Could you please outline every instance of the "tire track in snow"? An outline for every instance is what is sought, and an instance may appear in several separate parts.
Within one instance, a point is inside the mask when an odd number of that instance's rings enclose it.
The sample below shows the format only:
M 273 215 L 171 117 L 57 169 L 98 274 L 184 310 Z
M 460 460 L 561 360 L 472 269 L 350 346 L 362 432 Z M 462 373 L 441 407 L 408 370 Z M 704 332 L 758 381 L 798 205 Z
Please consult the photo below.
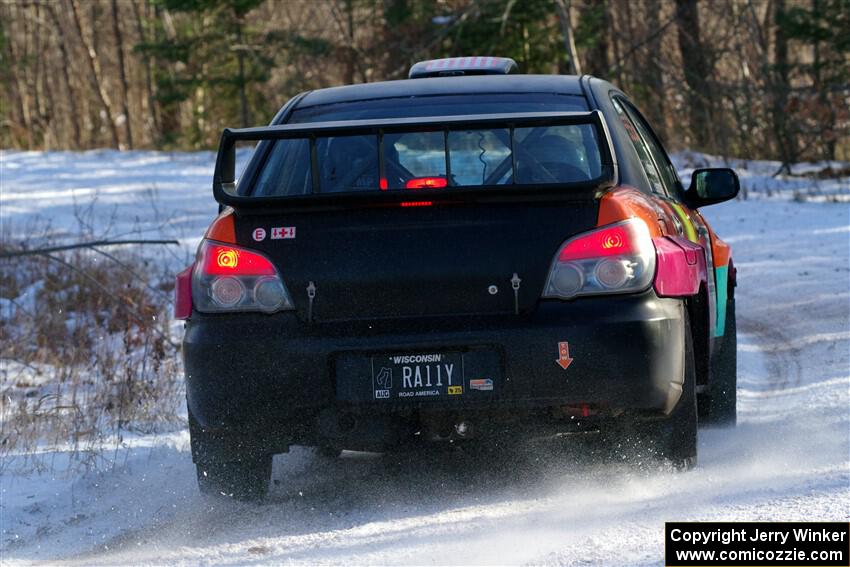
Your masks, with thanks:
M 762 321 L 748 315 L 738 316 L 739 331 L 757 338 L 756 346 L 764 357 L 768 373 L 766 377 L 765 386 L 773 390 L 782 390 L 797 386 L 803 381 L 803 370 L 800 358 L 804 346 L 797 346 L 788 335 L 779 328 L 778 321 Z M 739 340 L 739 353 L 745 348 Z

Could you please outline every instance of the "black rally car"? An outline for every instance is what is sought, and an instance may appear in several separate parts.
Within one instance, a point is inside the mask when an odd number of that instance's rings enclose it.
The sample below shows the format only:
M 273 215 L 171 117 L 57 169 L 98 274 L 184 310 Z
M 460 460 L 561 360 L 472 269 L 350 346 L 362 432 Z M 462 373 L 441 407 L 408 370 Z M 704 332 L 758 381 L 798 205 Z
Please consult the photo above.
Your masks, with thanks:
M 321 89 L 296 96 L 281 109 L 269 127 L 224 131 L 214 173 L 214 194 L 222 209 L 202 240 L 195 264 L 177 277 L 177 318 L 186 319 L 184 354 L 192 450 L 202 491 L 252 497 L 266 492 L 273 455 L 296 443 L 328 450 L 382 450 L 431 441 L 528 435 L 527 429 L 554 434 L 582 427 L 639 432 L 659 456 L 686 467 L 695 463 L 698 404 L 701 418 L 735 423 L 734 272 L 729 247 L 715 236 L 696 208 L 735 197 L 739 183 L 731 169 L 698 170 L 685 190 L 653 131 L 627 97 L 609 83 L 592 77 L 519 75 L 509 58 L 470 57 L 417 63 L 406 80 Z M 237 179 L 237 145 L 257 145 Z

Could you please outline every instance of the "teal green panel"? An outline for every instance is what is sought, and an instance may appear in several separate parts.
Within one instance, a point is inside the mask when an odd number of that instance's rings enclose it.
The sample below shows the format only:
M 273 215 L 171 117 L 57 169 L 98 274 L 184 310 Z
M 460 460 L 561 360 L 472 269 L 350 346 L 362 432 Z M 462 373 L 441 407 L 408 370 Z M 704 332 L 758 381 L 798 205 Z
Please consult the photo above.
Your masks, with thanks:
M 726 310 L 727 298 L 728 270 L 728 266 L 721 266 L 715 268 L 716 282 L 716 326 L 714 336 L 717 337 L 723 336 L 725 329 Z

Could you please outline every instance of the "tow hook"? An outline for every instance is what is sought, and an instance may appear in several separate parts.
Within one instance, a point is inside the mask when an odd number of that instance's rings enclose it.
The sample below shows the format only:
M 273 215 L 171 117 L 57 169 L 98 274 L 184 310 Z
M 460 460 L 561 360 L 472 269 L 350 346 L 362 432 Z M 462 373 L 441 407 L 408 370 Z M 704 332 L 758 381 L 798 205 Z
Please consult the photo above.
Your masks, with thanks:
M 472 426 L 464 420 L 454 425 L 454 429 L 456 434 L 460 437 L 466 437 L 470 435 L 472 431 Z
M 314 301 L 316 294 L 317 288 L 313 281 L 309 281 L 308 285 L 306 289 L 308 298 L 308 311 L 307 315 L 308 323 L 313 323 L 313 307 Z
M 514 273 L 510 281 L 512 288 L 514 292 L 515 315 L 519 315 L 519 296 L 518 296 L 521 283 L 522 280 L 519 277 L 517 273 Z

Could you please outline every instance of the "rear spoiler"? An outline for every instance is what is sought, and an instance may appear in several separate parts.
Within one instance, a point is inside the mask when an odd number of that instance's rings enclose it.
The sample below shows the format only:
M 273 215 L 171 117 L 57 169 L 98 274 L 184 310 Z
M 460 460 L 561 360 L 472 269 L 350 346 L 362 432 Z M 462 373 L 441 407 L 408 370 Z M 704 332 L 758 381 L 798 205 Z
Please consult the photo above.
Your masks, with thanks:
M 594 126 L 599 142 L 601 175 L 593 180 L 571 183 L 537 185 L 527 184 L 515 184 L 487 186 L 488 191 L 479 191 L 486 186 L 470 186 L 454 187 L 450 190 L 417 190 L 417 199 L 432 193 L 442 201 L 508 198 L 519 193 L 525 196 L 552 194 L 598 193 L 616 185 L 618 180 L 618 167 L 609 132 L 601 111 L 595 110 L 587 112 L 506 113 L 478 115 L 448 116 L 304 123 L 237 129 L 225 129 L 221 137 L 213 179 L 214 198 L 222 205 L 237 208 L 289 208 L 354 205 L 358 203 L 384 201 L 389 203 L 410 200 L 410 194 L 397 191 L 387 192 L 319 193 L 316 139 L 320 137 L 373 134 L 377 136 L 379 168 L 384 171 L 383 134 L 410 132 L 444 132 L 492 128 L 509 129 L 512 141 L 514 128 L 588 124 Z M 257 168 L 271 145 L 264 142 L 284 139 L 309 139 L 313 184 L 312 193 L 307 195 L 255 197 L 237 193 L 235 174 L 236 158 L 235 144 L 240 141 L 260 141 L 249 165 L 245 169 L 242 182 L 251 183 Z

